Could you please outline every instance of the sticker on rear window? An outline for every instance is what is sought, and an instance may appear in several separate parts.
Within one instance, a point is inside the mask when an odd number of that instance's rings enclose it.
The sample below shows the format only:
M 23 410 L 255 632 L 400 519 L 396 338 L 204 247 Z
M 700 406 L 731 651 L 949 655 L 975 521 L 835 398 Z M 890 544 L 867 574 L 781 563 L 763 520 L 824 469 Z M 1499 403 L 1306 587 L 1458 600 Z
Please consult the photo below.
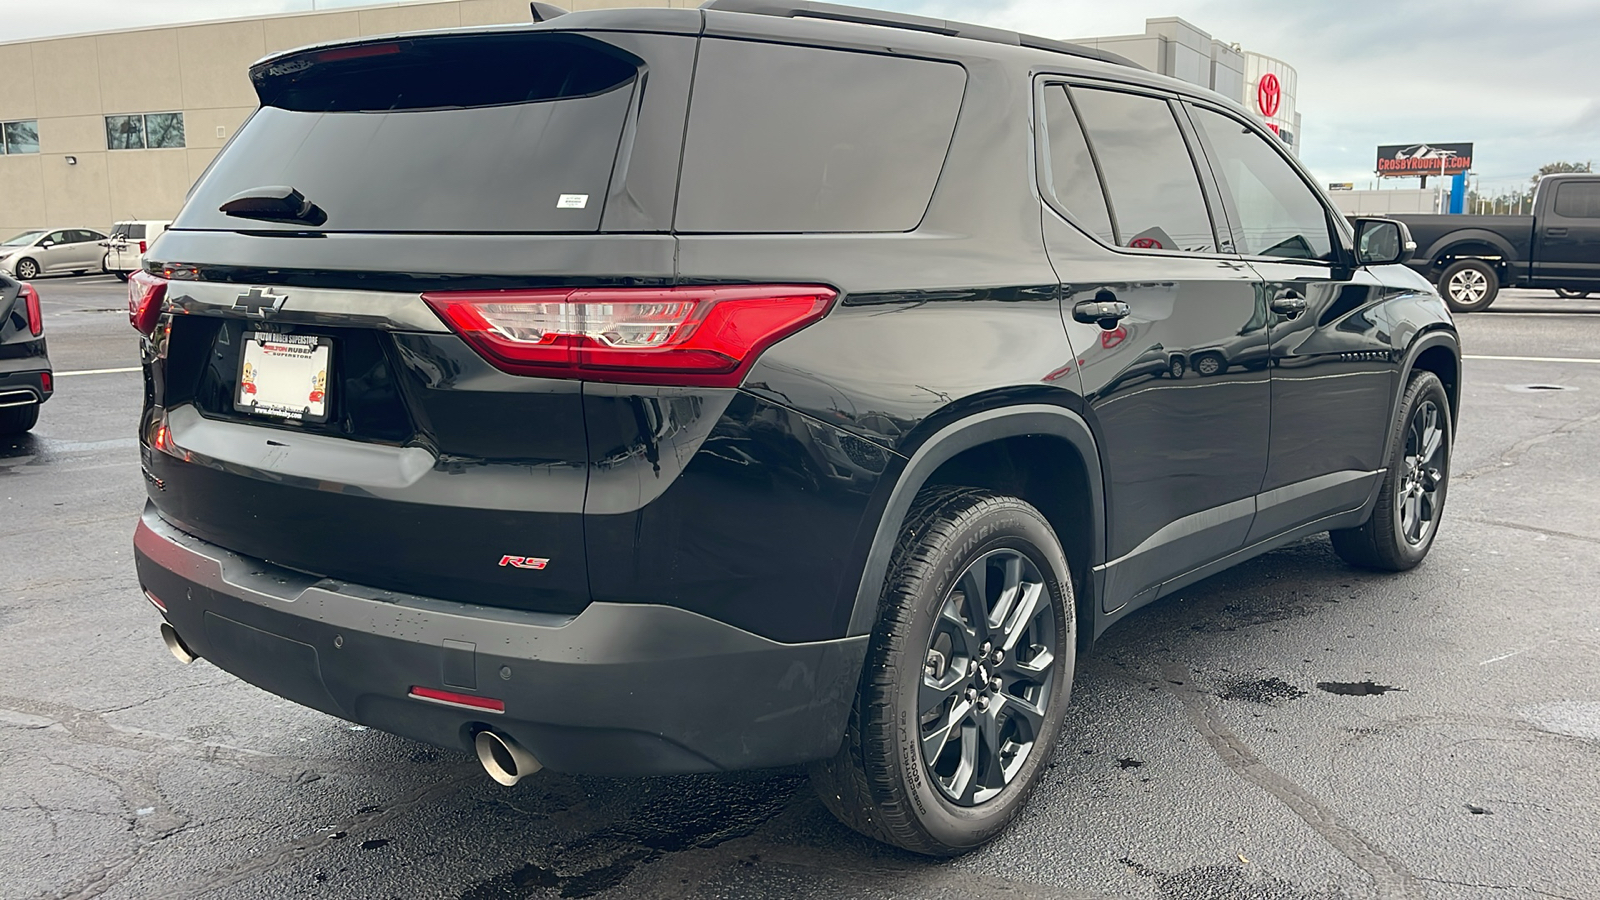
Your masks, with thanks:
M 557 209 L 582 209 L 586 207 L 589 195 L 585 194 L 561 194 L 558 200 Z

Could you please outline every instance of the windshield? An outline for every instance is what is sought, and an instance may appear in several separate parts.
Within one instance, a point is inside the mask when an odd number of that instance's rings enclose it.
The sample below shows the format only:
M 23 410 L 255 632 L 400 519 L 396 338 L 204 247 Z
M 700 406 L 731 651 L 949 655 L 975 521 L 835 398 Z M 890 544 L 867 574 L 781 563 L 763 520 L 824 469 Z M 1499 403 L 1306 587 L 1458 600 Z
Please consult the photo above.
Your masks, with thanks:
M 44 231 L 31 231 L 19 234 L 0 244 L 0 246 L 20 246 L 30 244 L 44 234 Z

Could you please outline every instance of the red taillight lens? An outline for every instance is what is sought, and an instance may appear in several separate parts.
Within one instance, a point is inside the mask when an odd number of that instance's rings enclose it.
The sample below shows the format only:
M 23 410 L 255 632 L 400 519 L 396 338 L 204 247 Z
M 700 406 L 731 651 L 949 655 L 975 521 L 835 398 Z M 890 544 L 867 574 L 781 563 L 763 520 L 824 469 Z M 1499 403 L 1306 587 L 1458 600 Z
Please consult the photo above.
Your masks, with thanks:
M 30 333 L 36 337 L 42 335 L 43 325 L 41 302 L 37 291 L 30 283 L 22 283 L 21 292 L 24 302 L 25 312 Z
M 128 283 L 128 303 L 130 323 L 140 333 L 148 336 L 153 333 L 161 312 L 168 283 L 166 279 L 137 269 L 130 277 Z
M 139 252 L 141 255 L 147 252 L 147 242 L 142 240 L 139 243 Z
M 410 687 L 409 695 L 413 698 L 449 705 L 497 713 L 504 713 L 505 704 L 501 700 L 417 686 Z
M 735 387 L 762 350 L 825 316 L 837 294 L 832 289 L 818 286 L 758 286 L 743 285 L 658 288 L 598 288 L 426 293 L 423 297 L 446 322 L 498 369 L 516 374 L 617 382 Z

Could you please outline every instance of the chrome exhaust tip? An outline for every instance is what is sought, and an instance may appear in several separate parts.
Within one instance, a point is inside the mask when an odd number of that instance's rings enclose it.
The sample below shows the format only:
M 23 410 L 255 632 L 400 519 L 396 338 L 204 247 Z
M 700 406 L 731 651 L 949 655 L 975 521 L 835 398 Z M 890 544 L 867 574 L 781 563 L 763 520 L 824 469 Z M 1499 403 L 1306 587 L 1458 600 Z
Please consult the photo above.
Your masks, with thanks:
M 477 732 L 474 743 L 476 754 L 485 771 L 498 783 L 505 786 L 513 786 L 523 778 L 539 771 L 543 766 L 531 753 L 510 738 L 488 730 Z
M 200 657 L 187 647 L 170 624 L 164 622 L 159 626 L 163 642 L 171 654 L 181 663 L 188 665 Z

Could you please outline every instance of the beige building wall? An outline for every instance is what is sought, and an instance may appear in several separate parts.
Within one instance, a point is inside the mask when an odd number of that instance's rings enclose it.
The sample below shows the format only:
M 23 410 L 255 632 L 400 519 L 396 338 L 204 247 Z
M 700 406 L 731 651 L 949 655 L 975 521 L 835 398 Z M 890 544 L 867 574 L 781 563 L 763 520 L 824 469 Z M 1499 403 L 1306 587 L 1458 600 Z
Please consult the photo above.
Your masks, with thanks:
M 313 12 L 0 44 L 0 122 L 38 120 L 39 153 L 0 155 L 0 239 L 30 228 L 86 227 L 104 231 L 121 219 L 172 219 L 188 189 L 256 105 L 247 74 L 249 65 L 267 54 L 312 43 L 417 30 L 529 22 L 530 12 L 527 0 L 439 0 Z M 108 151 L 104 116 L 178 111 L 184 114 L 185 148 Z M 694 7 L 700 0 L 556 0 L 573 11 L 618 7 Z

